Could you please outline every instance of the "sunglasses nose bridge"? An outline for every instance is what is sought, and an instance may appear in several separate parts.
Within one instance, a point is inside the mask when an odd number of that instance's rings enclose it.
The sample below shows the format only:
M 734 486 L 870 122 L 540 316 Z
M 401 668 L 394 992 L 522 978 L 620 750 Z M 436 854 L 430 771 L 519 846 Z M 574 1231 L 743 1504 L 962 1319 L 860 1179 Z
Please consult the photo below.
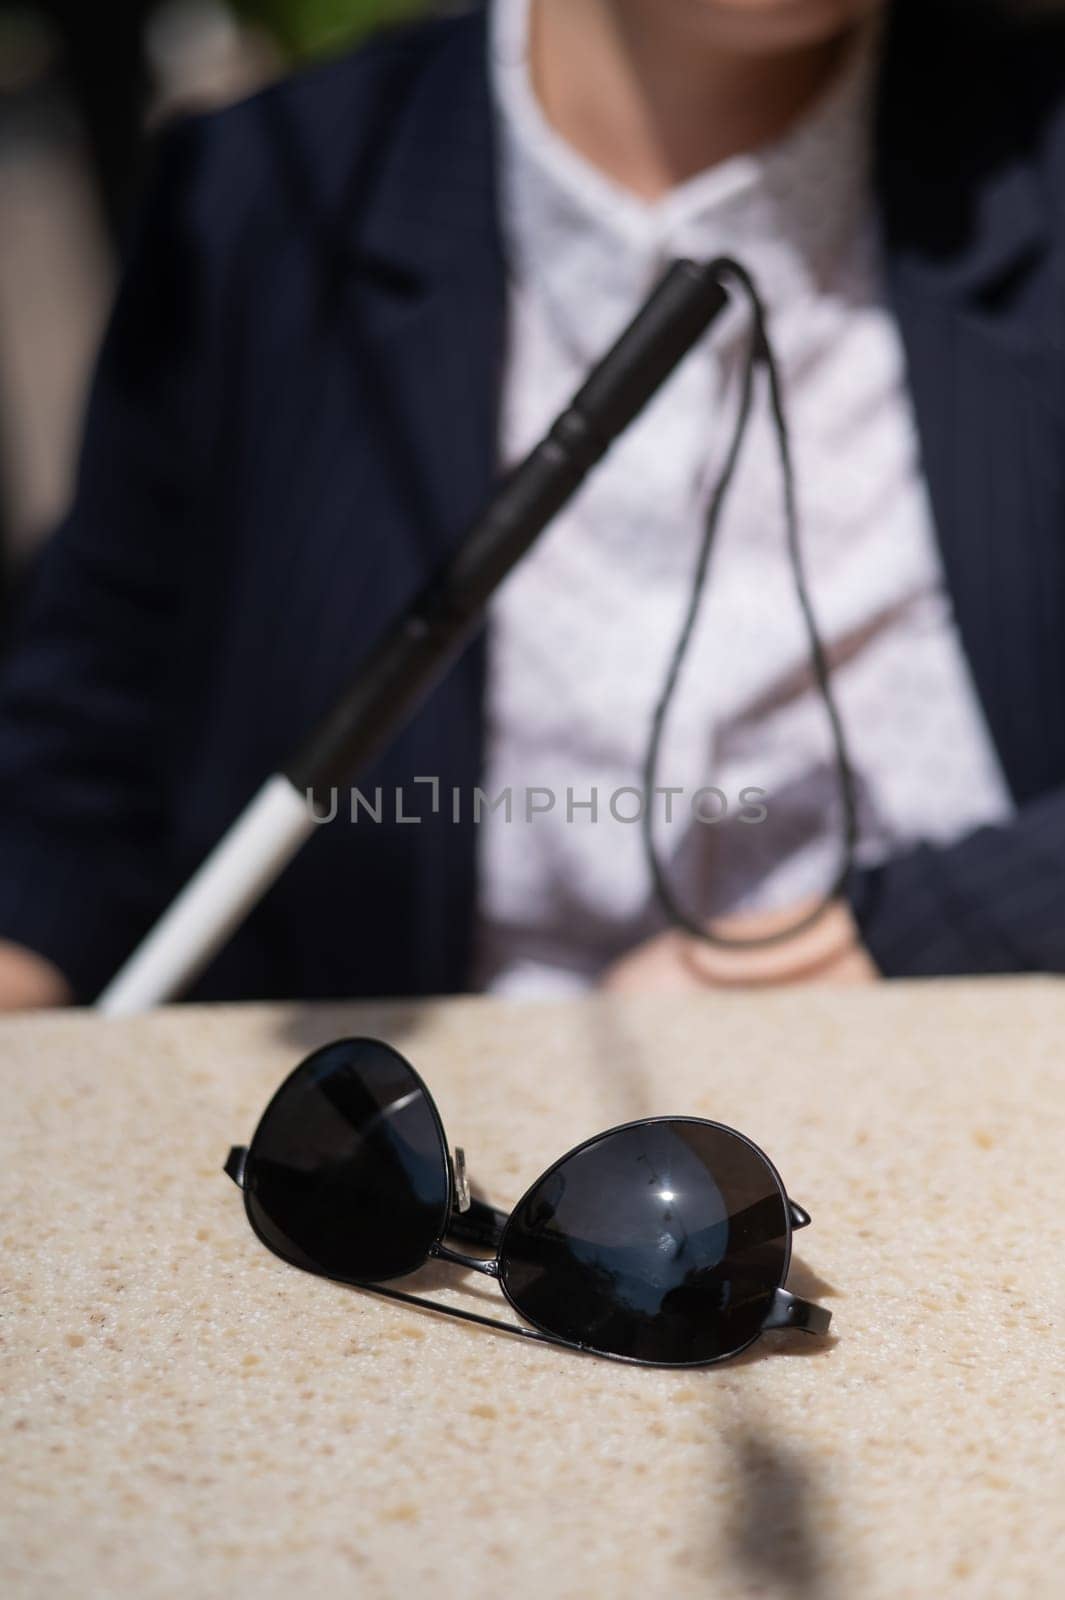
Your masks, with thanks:
M 495 1258 L 488 1259 L 472 1257 L 458 1252 L 441 1243 L 436 1243 L 430 1249 L 430 1255 L 434 1257 L 495 1278 L 499 1277 L 499 1261 Z

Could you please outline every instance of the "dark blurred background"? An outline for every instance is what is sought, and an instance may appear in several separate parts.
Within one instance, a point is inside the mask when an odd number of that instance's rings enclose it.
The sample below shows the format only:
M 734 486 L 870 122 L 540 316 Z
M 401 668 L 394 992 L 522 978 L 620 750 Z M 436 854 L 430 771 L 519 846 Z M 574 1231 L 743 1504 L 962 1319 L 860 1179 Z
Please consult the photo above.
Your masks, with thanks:
M 0 0 L 0 644 L 27 559 L 60 517 L 68 500 L 89 371 L 112 297 L 115 272 L 152 132 L 168 117 L 241 98 L 307 60 L 348 48 L 369 32 L 424 12 L 462 9 L 454 0 L 37 0 Z

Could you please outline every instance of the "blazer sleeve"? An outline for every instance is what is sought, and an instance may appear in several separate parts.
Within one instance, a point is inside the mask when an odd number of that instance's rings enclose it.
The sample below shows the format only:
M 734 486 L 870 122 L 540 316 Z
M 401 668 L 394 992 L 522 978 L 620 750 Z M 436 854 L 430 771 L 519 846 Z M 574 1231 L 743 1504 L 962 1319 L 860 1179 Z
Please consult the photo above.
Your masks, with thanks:
M 1008 825 L 980 828 L 949 847 L 923 845 L 878 867 L 854 873 L 849 897 L 864 941 L 879 970 L 888 978 L 1028 972 L 1065 973 L 1065 791 L 1056 791 L 1022 806 Z
M 94 996 L 150 923 L 165 897 L 164 815 L 159 777 L 163 686 L 180 601 L 183 555 L 195 527 L 197 498 L 204 493 L 218 420 L 224 288 L 227 184 L 205 157 L 208 122 L 190 121 L 164 137 L 91 392 L 73 507 L 45 548 L 30 581 L 0 682 L 0 936 L 45 955 L 66 975 L 80 1001 Z

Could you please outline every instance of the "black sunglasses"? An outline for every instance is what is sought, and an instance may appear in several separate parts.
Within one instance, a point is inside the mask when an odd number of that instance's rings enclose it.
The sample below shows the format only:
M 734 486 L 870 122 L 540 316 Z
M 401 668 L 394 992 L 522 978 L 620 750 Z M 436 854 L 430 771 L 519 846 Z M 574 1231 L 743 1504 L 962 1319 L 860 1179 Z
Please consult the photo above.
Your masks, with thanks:
M 247 1216 L 258 1238 L 283 1259 L 311 1272 L 403 1301 L 575 1350 L 657 1366 L 702 1366 L 736 1355 L 768 1329 L 795 1328 L 817 1335 L 827 1332 L 832 1313 L 785 1291 L 793 1230 L 809 1224 L 809 1215 L 788 1198 L 773 1164 L 751 1141 L 728 1127 L 698 1118 L 652 1118 L 629 1123 L 592 1137 L 566 1154 L 534 1183 L 509 1216 L 470 1196 L 461 1149 L 452 1161 L 439 1113 L 423 1081 L 401 1054 L 377 1039 L 344 1039 L 313 1052 L 280 1086 L 264 1112 L 249 1147 L 232 1148 L 224 1169 L 243 1190 Z M 431 1257 L 491 1276 L 529 1327 L 506 1323 L 381 1285 L 419 1269 Z M 444 1240 L 495 1251 L 487 1258 L 461 1253 Z

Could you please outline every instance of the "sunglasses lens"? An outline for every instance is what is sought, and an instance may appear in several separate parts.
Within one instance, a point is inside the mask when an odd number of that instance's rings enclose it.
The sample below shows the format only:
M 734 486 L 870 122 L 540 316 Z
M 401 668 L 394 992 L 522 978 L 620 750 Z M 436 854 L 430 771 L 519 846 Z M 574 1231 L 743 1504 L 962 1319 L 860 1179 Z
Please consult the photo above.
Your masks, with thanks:
M 357 1038 L 331 1044 L 311 1055 L 284 1083 L 263 1115 L 249 1152 L 245 1191 L 249 1215 L 258 1234 L 277 1254 L 303 1268 L 335 1278 L 371 1282 L 402 1275 L 419 1267 L 444 1229 L 449 1203 L 449 1179 L 445 1139 L 436 1109 L 420 1080 L 403 1057 L 382 1042 Z
M 544 1331 L 609 1354 L 668 1364 L 699 1363 L 737 1352 L 756 1337 L 789 1262 L 790 1234 L 784 1191 L 766 1159 L 742 1137 L 713 1123 L 681 1119 L 639 1124 L 606 1134 L 558 1164 L 524 1197 L 510 1219 L 501 1246 L 501 1282 L 515 1309 Z

